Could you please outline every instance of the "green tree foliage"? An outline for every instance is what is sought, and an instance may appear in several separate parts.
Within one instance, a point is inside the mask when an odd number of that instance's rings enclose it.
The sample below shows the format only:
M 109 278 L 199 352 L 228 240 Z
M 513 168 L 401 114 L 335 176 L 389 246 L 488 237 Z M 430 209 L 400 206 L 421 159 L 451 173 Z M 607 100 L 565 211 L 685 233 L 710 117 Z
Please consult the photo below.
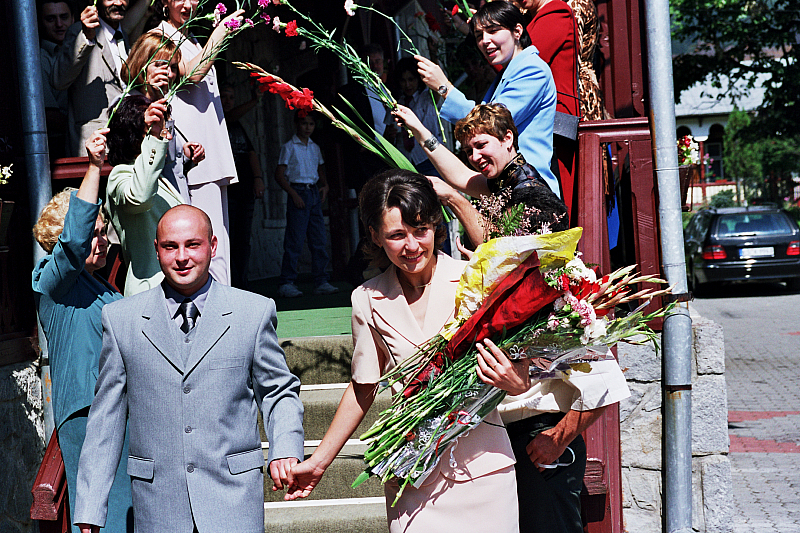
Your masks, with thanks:
M 767 192 L 764 188 L 765 182 L 761 163 L 762 153 L 759 142 L 755 142 L 742 138 L 742 132 L 746 132 L 751 123 L 751 115 L 737 108 L 729 115 L 723 138 L 725 171 L 726 175 L 738 181 L 743 190 L 743 197 L 749 201 L 754 198 L 765 196 Z
M 710 198 L 709 205 L 712 207 L 720 208 L 725 207 L 731 207 L 735 206 L 734 195 L 734 191 L 729 189 L 727 190 L 723 190 L 715 194 Z
M 800 49 L 797 42 L 800 31 L 800 2 L 796 0 L 670 0 L 673 24 L 673 37 L 680 41 L 695 44 L 689 51 L 674 58 L 674 80 L 676 98 L 684 90 L 709 77 L 713 84 L 720 88 L 719 76 L 728 76 L 732 82 L 742 80 L 752 88 L 756 81 L 754 74 L 760 74 L 768 76 L 764 102 L 756 118 L 748 129 L 752 138 L 776 135 L 795 135 L 800 123 Z

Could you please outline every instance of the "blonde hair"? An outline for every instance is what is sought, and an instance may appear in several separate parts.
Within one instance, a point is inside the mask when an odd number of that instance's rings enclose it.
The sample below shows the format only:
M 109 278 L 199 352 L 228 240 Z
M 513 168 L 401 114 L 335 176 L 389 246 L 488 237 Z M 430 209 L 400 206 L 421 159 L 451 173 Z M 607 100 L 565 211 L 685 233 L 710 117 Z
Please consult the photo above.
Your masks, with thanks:
M 33 229 L 34 238 L 47 253 L 51 253 L 59 237 L 63 230 L 66 213 L 68 212 L 71 192 L 78 190 L 69 186 L 54 196 L 43 209 Z
M 128 56 L 121 69 L 122 78 L 125 83 L 136 88 L 143 88 L 146 82 L 146 68 L 150 62 L 158 60 L 168 60 L 171 64 L 181 62 L 181 53 L 172 40 L 159 30 L 152 30 L 139 37 L 132 47 Z

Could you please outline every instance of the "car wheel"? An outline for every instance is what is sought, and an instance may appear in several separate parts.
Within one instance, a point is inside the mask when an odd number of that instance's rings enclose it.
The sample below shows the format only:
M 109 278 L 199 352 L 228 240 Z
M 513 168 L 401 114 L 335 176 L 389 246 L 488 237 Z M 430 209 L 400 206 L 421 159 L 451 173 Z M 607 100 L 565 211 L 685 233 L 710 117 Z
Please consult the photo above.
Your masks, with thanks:
M 788 290 L 792 292 L 796 292 L 800 291 L 800 278 L 793 278 L 786 280 L 786 286 Z

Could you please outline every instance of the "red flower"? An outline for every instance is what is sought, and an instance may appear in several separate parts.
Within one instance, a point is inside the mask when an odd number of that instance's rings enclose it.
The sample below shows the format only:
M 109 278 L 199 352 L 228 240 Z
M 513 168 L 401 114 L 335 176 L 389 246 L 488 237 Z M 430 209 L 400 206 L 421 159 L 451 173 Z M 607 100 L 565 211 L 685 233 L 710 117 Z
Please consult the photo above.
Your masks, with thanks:
M 426 11 L 425 16 L 425 20 L 428 25 L 429 29 L 436 32 L 440 31 L 440 27 L 438 22 L 432 14 Z
M 285 32 L 286 36 L 291 37 L 296 36 L 298 35 L 297 30 L 297 24 L 295 20 L 292 20 L 286 24 Z
M 301 114 L 304 116 L 313 109 L 313 102 L 314 96 L 312 91 L 307 88 L 303 88 L 302 92 L 296 91 L 292 94 L 292 104 L 297 108 L 306 112 Z
M 459 9 L 458 4 L 454 5 L 451 11 L 451 16 L 455 16 L 458 13 Z

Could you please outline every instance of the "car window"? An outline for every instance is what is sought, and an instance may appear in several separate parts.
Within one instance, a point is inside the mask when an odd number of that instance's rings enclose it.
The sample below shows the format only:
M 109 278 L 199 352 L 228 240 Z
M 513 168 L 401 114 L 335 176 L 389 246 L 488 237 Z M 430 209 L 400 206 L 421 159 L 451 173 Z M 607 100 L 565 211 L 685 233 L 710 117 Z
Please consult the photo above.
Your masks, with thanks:
M 717 227 L 717 236 L 729 236 L 747 234 L 783 234 L 792 232 L 792 227 L 788 218 L 781 213 L 736 213 L 730 214 L 720 215 Z

